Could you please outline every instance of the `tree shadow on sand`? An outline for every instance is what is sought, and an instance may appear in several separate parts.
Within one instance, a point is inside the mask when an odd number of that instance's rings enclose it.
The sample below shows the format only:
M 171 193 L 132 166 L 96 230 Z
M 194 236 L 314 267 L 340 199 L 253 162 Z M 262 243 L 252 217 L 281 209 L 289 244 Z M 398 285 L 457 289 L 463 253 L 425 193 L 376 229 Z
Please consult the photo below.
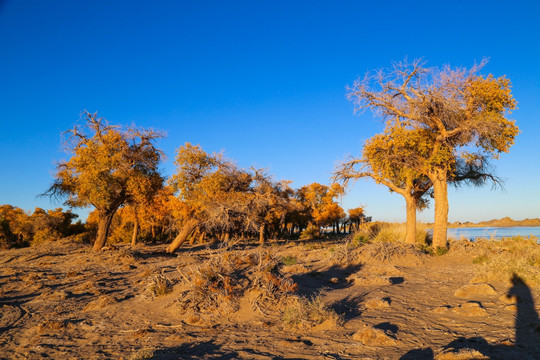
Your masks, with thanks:
M 524 360 L 540 358 L 540 320 L 535 308 L 534 300 L 531 291 L 522 278 L 514 274 L 511 280 L 512 286 L 507 293 L 507 297 L 517 297 L 517 311 L 515 319 L 515 341 L 513 345 L 507 345 L 501 344 L 491 345 L 483 337 L 461 338 L 455 339 L 443 348 L 443 350 L 456 351 L 463 349 L 467 349 L 476 350 L 492 359 L 517 359 Z M 411 350 L 400 358 L 401 360 L 416 359 L 434 359 L 434 354 L 431 348 Z
M 239 355 L 236 351 L 224 351 L 221 346 L 214 343 L 214 341 L 206 341 L 199 343 L 188 343 L 180 345 L 180 346 L 163 350 L 157 351 L 151 359 L 156 360 L 190 359 L 199 359 L 203 357 L 207 358 L 227 360 L 232 359 L 237 359 Z
M 329 291 L 334 290 L 348 288 L 354 284 L 346 279 L 348 276 L 357 272 L 361 269 L 362 265 L 351 265 L 345 266 L 335 265 L 323 271 L 315 271 L 294 275 L 291 277 L 299 286 L 298 293 L 302 295 L 311 296 L 316 294 L 323 290 Z

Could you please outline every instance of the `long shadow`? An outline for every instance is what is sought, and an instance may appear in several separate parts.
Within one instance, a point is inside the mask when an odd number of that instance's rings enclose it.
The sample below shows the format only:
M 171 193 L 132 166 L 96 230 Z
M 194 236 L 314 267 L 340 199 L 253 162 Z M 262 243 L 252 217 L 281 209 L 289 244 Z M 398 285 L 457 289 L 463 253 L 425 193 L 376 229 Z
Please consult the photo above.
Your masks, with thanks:
M 190 360 L 206 358 L 225 360 L 229 360 L 242 358 L 238 352 L 233 350 L 224 350 L 221 345 L 217 344 L 212 340 L 196 343 L 188 343 L 175 347 L 157 351 L 151 358 L 153 360 L 166 360 L 181 359 Z M 256 358 L 263 357 L 270 359 L 283 359 L 283 357 L 273 355 L 267 352 L 263 352 L 253 349 L 246 348 L 241 350 L 243 352 L 252 355 Z
M 226 360 L 236 359 L 239 358 L 239 354 L 234 351 L 226 351 L 222 350 L 221 345 L 216 344 L 213 340 L 197 343 L 187 343 L 176 347 L 158 351 L 149 359 L 156 360 L 163 360 L 184 359 L 188 360 L 195 359 L 208 358 Z
M 353 265 L 343 266 L 335 265 L 322 272 L 316 271 L 301 274 L 293 275 L 292 278 L 299 286 L 298 293 L 301 295 L 311 296 L 321 291 L 322 289 L 329 290 L 343 289 L 352 286 L 352 283 L 346 280 L 348 276 L 359 271 L 363 265 L 357 264 L 359 265 Z
M 507 297 L 517 297 L 517 311 L 515 319 L 515 343 L 512 345 L 504 345 L 500 344 L 494 345 L 489 344 L 483 337 L 478 337 L 466 338 L 462 337 L 454 340 L 444 347 L 443 350 L 454 350 L 469 349 L 476 350 L 492 359 L 518 359 L 522 360 L 533 359 L 540 359 L 540 320 L 535 308 L 534 300 L 530 289 L 523 280 L 517 274 L 513 274 L 512 280 L 512 286 L 507 293 Z M 423 349 L 415 349 L 410 351 L 401 357 L 402 360 L 413 359 L 433 359 L 433 351 L 430 347 Z
M 333 303 L 330 307 L 339 315 L 344 319 L 342 320 L 348 321 L 358 317 L 362 314 L 361 313 L 359 305 L 363 300 L 363 296 L 350 296 L 350 295 L 338 301 Z

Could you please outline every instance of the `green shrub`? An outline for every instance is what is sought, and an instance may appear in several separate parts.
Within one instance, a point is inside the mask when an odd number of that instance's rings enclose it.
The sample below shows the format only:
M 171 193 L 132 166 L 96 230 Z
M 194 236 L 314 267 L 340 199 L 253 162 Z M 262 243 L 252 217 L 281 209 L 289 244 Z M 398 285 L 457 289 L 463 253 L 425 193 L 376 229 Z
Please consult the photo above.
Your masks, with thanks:
M 438 247 L 434 249 L 434 255 L 439 256 L 445 255 L 449 251 L 448 248 L 442 247 Z
M 301 232 L 299 240 L 312 240 L 320 237 L 320 230 L 318 226 L 312 225 L 310 223 L 306 229 Z
M 487 262 L 489 258 L 488 257 L 487 255 L 483 254 L 484 255 L 480 255 L 474 258 L 472 262 L 475 264 L 483 264 Z
M 286 265 L 292 265 L 297 264 L 298 261 L 296 257 L 292 256 L 284 256 L 286 257 L 281 257 L 280 260 L 281 264 Z

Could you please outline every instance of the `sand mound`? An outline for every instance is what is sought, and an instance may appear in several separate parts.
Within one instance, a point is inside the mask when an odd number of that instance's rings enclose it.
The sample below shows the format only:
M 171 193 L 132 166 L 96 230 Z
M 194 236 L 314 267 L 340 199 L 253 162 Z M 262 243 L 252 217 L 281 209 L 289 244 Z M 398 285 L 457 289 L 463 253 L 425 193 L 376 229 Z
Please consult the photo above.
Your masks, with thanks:
M 97 299 L 88 303 L 84 308 L 84 311 L 88 311 L 102 309 L 108 306 L 117 302 L 117 300 L 111 296 L 107 295 L 102 295 Z
M 390 300 L 386 298 L 375 298 L 371 299 L 368 299 L 364 304 L 364 306 L 368 309 L 377 309 L 388 308 L 390 305 Z
M 394 345 L 398 342 L 395 339 L 386 334 L 386 332 L 380 329 L 374 328 L 367 325 L 362 329 L 353 334 L 352 338 L 363 343 L 364 345 L 383 346 L 389 346 Z
M 462 287 L 455 291 L 454 296 L 458 297 L 467 298 L 473 298 L 478 296 L 487 295 L 496 295 L 497 293 L 493 287 L 488 284 L 485 283 L 481 284 L 469 284 Z
M 440 353 L 435 356 L 435 360 L 480 360 L 489 359 L 489 358 L 476 350 L 470 349 L 462 349 L 458 351 L 452 349 L 446 350 Z
M 453 311 L 457 314 L 464 316 L 487 316 L 488 314 L 486 310 L 479 303 L 475 302 L 470 302 L 463 304 L 458 307 L 453 308 Z
M 519 299 L 517 296 L 509 296 L 506 294 L 504 294 L 499 297 L 499 299 L 500 301 L 506 304 L 514 304 L 514 305 L 518 303 Z

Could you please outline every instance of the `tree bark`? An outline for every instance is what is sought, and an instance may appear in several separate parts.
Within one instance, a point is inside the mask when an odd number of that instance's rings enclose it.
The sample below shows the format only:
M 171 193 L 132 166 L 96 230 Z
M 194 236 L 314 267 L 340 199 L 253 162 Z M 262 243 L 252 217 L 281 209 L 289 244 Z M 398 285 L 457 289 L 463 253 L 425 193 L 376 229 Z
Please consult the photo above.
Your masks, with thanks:
M 96 240 L 93 246 L 93 251 L 100 251 L 105 245 L 115 211 L 99 213 L 98 226 L 98 231 Z
M 265 223 L 261 224 L 259 232 L 259 241 L 260 245 L 262 245 L 264 244 L 266 239 L 265 238 Z
M 205 231 L 202 231 L 199 237 L 198 242 L 199 244 L 203 244 L 205 239 L 206 233 Z
M 415 199 L 411 196 L 405 197 L 406 203 L 406 229 L 405 242 L 408 244 L 416 244 L 416 203 Z
M 135 216 L 133 232 L 132 234 L 131 247 L 134 247 L 136 244 L 138 234 L 139 226 L 138 218 L 139 217 Z
M 448 200 L 448 185 L 445 172 L 439 170 L 432 179 L 433 184 L 435 207 L 435 211 L 433 233 L 433 248 L 447 248 L 447 235 L 448 213 L 449 209 Z
M 186 222 L 175 239 L 173 241 L 167 248 L 166 251 L 169 253 L 174 253 L 186 240 L 190 234 L 191 234 L 198 224 L 198 220 L 192 219 Z
M 192 245 L 195 243 L 195 239 L 199 236 L 199 231 L 200 230 L 196 229 L 195 230 L 192 234 L 189 241 L 189 244 Z

